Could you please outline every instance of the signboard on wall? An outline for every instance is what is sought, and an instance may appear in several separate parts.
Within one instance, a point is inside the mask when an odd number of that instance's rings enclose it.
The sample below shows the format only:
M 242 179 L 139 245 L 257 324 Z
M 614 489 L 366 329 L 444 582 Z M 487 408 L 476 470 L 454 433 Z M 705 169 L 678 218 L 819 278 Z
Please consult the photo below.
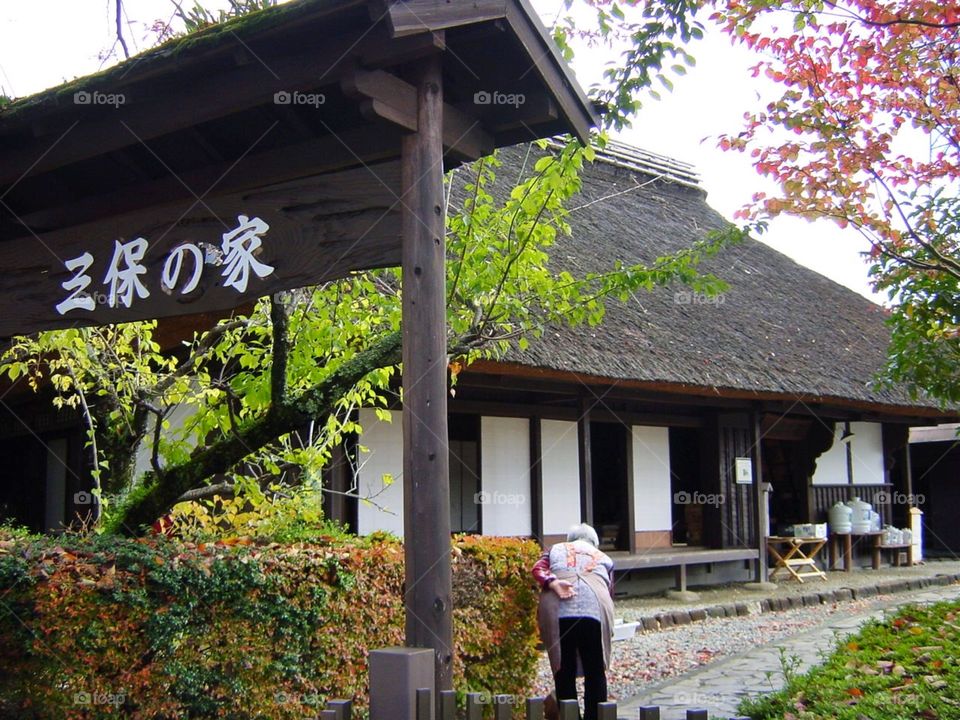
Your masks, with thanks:
M 747 457 L 737 457 L 735 460 L 735 476 L 736 484 L 746 484 L 748 485 L 753 483 L 753 476 L 752 459 Z

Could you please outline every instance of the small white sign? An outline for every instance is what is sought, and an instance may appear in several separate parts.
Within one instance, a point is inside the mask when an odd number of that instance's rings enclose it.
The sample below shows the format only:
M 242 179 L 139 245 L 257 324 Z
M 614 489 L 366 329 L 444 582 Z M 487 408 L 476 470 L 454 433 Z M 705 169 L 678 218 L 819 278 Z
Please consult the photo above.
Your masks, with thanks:
M 747 457 L 737 457 L 735 460 L 735 474 L 736 484 L 752 484 L 753 480 L 752 463 L 752 459 Z

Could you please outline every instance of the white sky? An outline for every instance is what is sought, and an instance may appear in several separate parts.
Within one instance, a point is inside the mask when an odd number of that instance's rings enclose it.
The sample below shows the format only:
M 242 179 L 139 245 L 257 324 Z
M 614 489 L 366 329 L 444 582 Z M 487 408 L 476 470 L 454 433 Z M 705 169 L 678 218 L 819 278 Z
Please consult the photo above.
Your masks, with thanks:
M 744 110 L 756 106 L 759 92 L 768 92 L 766 81 L 750 77 L 748 69 L 757 59 L 742 49 L 731 47 L 726 37 L 715 31 L 691 49 L 699 62 L 684 77 L 676 79 L 674 93 L 663 93 L 663 101 L 650 100 L 621 140 L 692 163 L 701 174 L 710 204 L 728 218 L 758 190 L 766 189 L 745 155 L 721 152 L 716 146 L 717 135 L 740 130 Z M 21 97 L 101 69 L 100 55 L 114 46 L 113 0 L 1 0 L 0 5 L 0 90 L 11 96 Z M 763 240 L 803 264 L 869 297 L 868 269 L 859 256 L 867 244 L 854 230 L 842 231 L 830 222 L 812 222 L 782 217 L 773 222 Z M 126 36 L 132 53 L 154 43 L 147 29 L 156 19 L 169 20 L 174 9 L 170 0 L 125 0 L 127 15 L 131 19 Z M 573 64 L 584 87 L 600 77 L 602 63 L 596 53 L 582 54 Z M 208 8 L 226 5 L 225 0 L 206 0 Z M 540 0 L 537 7 L 552 6 L 555 0 Z M 193 0 L 185 0 L 182 5 L 191 7 Z

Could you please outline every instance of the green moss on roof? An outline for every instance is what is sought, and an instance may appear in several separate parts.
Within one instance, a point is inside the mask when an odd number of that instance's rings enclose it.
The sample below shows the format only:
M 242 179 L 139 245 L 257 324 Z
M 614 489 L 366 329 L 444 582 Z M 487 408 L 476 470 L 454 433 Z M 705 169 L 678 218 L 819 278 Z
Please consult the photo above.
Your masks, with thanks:
M 153 69 L 168 64 L 172 67 L 191 56 L 197 56 L 215 49 L 232 38 L 246 38 L 296 20 L 318 11 L 355 4 L 357 0 L 294 0 L 288 3 L 257 11 L 206 27 L 196 32 L 177 37 L 100 72 L 78 78 L 30 96 L 12 101 L 0 99 L 0 124 L 18 119 L 38 108 L 58 105 L 64 101 L 72 102 L 73 94 L 82 90 L 104 91 L 116 85 L 125 84 Z

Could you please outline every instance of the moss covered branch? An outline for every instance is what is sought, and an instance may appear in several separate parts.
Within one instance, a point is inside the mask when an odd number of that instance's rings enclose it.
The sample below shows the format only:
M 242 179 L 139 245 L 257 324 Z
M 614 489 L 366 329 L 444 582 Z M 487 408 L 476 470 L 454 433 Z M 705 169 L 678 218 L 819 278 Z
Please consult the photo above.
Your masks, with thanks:
M 335 410 L 336 402 L 371 371 L 398 364 L 401 359 L 401 332 L 395 331 L 379 339 L 369 347 L 361 351 L 323 382 L 298 395 L 273 404 L 262 416 L 239 427 L 236 432 L 197 451 L 188 461 L 165 470 L 162 475 L 150 474 L 127 494 L 111 514 L 106 526 L 108 531 L 123 533 L 136 533 L 139 528 L 151 524 L 171 507 L 181 495 L 207 482 L 209 478 L 227 471 L 252 453 L 312 420 L 325 417 Z

